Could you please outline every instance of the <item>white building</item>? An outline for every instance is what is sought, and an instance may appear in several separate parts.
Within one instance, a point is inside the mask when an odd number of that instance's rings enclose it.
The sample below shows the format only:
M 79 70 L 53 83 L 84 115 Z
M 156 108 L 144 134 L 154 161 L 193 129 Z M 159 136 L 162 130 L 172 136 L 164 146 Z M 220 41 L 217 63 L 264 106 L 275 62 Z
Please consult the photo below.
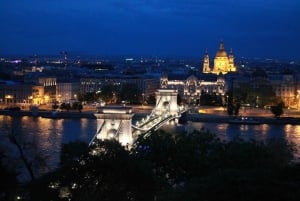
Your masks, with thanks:
M 161 85 L 161 88 L 168 88 L 177 89 L 179 95 L 190 103 L 195 102 L 195 101 L 200 99 L 201 94 L 205 93 L 208 94 L 213 94 L 223 96 L 225 93 L 225 79 L 221 76 L 220 76 L 213 74 L 201 74 L 197 76 L 195 75 L 190 75 L 186 77 L 183 75 L 170 75 L 166 76 L 166 75 L 162 76 L 160 81 Z

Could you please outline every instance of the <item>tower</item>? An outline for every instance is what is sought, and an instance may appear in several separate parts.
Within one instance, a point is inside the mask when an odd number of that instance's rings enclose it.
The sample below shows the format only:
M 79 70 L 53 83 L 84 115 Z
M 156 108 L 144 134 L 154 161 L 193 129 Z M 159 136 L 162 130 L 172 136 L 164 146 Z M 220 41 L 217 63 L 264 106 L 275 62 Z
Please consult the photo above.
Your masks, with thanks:
M 177 99 L 178 91 L 175 89 L 158 89 L 156 93 L 156 114 L 159 115 L 164 115 L 169 114 L 174 115 L 178 114 L 178 110 Z
M 236 69 L 234 65 L 234 56 L 232 50 L 232 48 L 229 55 L 229 71 L 236 71 Z
M 203 68 L 203 73 L 207 73 L 211 72 L 211 70 L 209 64 L 209 58 L 208 51 L 206 50 L 204 55 Z
M 66 51 L 62 51 L 61 53 L 64 57 L 63 63 L 64 65 L 64 69 L 66 69 L 68 64 L 68 53 Z
M 168 84 L 168 79 L 167 75 L 162 75 L 160 79 L 160 87 L 163 88 L 167 88 Z

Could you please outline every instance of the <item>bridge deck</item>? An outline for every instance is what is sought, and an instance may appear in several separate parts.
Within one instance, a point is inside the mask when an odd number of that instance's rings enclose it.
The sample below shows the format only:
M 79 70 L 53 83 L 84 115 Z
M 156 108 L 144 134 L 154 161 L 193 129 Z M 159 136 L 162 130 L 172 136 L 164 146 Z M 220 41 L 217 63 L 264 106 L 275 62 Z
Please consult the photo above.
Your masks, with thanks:
M 180 117 L 182 113 L 186 111 L 186 109 L 185 108 L 181 108 L 178 112 L 179 113 L 175 114 L 166 113 L 163 115 L 159 115 L 154 113 L 156 112 L 153 112 L 144 118 L 139 122 L 138 121 L 136 125 L 132 125 L 133 130 L 134 128 L 133 134 L 132 132 L 134 138 L 141 134 L 147 135 L 153 131 L 158 129 L 166 123 L 172 120 Z

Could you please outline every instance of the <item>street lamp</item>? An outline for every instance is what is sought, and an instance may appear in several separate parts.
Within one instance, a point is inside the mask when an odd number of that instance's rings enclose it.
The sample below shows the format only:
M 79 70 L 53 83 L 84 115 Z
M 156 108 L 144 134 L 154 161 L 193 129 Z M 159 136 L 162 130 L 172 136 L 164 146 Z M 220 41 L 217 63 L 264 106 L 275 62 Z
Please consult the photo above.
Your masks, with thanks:
M 49 101 L 49 98 L 51 98 L 47 95 L 45 95 L 44 98 L 45 103 L 46 105 Z
M 99 93 L 100 95 L 101 91 L 99 90 L 95 92 L 94 97 L 94 101 L 97 102 L 98 102 L 99 97 L 98 96 Z
M 59 94 L 57 100 L 60 104 L 61 101 L 61 94 Z
M 143 92 L 142 94 L 142 105 L 144 105 L 144 98 L 145 94 Z
M 11 95 L 5 95 L 5 102 L 8 103 L 12 103 L 13 101 L 13 96 Z
M 300 90 L 297 90 L 297 110 L 299 111 L 300 97 Z
M 230 96 L 226 95 L 226 104 L 228 108 L 228 101 L 229 97 Z
M 28 103 L 31 104 L 33 103 L 33 96 L 29 96 L 28 99 Z

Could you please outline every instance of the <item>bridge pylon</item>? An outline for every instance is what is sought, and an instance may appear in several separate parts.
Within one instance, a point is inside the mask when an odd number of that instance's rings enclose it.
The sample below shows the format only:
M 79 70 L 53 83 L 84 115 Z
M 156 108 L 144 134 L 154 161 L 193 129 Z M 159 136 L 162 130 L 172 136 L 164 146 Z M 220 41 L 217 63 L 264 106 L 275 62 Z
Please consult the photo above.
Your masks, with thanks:
M 97 108 L 97 112 L 93 115 L 95 115 L 97 119 L 97 130 L 96 134 L 92 140 L 93 142 L 94 138 L 95 138 L 103 140 L 108 139 L 115 139 L 125 146 L 125 145 L 129 145 L 133 143 L 132 130 L 132 118 L 134 114 L 132 113 L 132 109 L 131 107 L 123 106 L 103 106 Z
M 178 91 L 175 89 L 170 89 L 164 88 L 162 89 L 158 89 L 156 93 L 156 99 L 155 114 L 159 115 L 169 113 L 167 114 L 173 115 L 177 115 L 179 111 L 177 101 Z

